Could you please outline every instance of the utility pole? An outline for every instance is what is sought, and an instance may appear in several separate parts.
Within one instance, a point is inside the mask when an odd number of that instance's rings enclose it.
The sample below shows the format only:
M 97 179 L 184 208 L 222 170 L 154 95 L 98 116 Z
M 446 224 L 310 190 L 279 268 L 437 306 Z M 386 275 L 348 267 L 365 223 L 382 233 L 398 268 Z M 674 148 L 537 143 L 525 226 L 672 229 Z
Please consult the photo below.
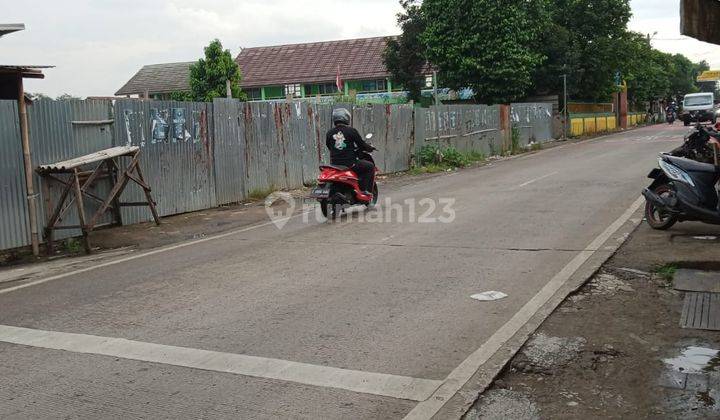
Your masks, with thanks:
M 563 82 L 563 140 L 566 140 L 567 136 L 568 109 L 567 104 L 567 74 L 562 74 Z
M 438 145 L 440 141 L 440 109 L 439 107 L 440 103 L 438 95 L 438 81 L 437 72 L 435 69 L 433 72 L 433 93 L 435 105 L 436 129 L 437 139 Z

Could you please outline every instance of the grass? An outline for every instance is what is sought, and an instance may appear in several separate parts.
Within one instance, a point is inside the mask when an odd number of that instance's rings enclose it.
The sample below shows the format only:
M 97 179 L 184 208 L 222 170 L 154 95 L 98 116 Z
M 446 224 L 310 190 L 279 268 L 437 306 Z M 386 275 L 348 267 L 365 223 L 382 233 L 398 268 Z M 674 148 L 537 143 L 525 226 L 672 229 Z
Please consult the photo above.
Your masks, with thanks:
M 538 151 L 543 149 L 542 143 L 534 142 L 535 143 L 531 143 L 530 148 L 533 151 Z
M 422 147 L 419 156 L 420 165 L 412 168 L 407 173 L 414 175 L 443 172 L 469 166 L 474 163 L 486 161 L 485 153 L 474 151 L 467 153 L 463 153 L 452 147 L 442 149 L 436 145 L 427 145 Z
M 68 238 L 64 243 L 66 251 L 70 253 L 79 253 L 81 250 L 82 246 L 80 240 L 73 238 Z
M 665 264 L 654 269 L 653 272 L 658 275 L 667 282 L 671 282 L 672 281 L 677 270 L 677 266 L 673 264 Z

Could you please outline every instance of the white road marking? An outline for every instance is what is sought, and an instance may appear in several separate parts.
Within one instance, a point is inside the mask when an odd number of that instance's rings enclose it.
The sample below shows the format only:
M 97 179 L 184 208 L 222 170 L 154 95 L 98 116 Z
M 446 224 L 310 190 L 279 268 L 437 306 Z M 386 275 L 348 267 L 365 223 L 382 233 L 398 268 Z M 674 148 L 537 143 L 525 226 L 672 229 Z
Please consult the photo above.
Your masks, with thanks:
M 505 324 L 499 329 L 484 343 L 449 374 L 442 384 L 431 397 L 415 406 L 405 418 L 407 420 L 430 419 L 438 413 L 442 408 L 482 366 L 536 314 L 587 260 L 614 234 L 623 226 L 644 203 L 644 198 L 640 197 L 616 220 L 604 231 L 593 240 L 586 248 L 578 254 Z
M 216 235 L 211 236 L 174 245 L 163 247 L 153 250 L 114 260 L 88 267 L 68 272 L 7 288 L 0 290 L 0 294 L 4 294 L 29 287 L 60 279 L 97 269 L 106 267 L 153 255 L 203 243 L 260 228 L 274 224 L 279 221 L 288 220 L 301 216 L 310 210 L 295 215 L 273 221 L 266 222 L 231 231 Z
M 427 400 L 443 381 L 329 367 L 283 360 L 181 347 L 172 346 L 107 337 L 32 329 L 0 325 L 0 341 L 20 345 L 88 354 L 94 354 L 197 369 L 293 382 L 308 385 L 341 389 L 362 393 L 415 401 Z
M 554 175 L 558 174 L 558 170 L 554 172 L 550 173 L 534 179 L 528 181 L 519 185 L 518 184 L 518 188 L 521 188 L 531 184 Z

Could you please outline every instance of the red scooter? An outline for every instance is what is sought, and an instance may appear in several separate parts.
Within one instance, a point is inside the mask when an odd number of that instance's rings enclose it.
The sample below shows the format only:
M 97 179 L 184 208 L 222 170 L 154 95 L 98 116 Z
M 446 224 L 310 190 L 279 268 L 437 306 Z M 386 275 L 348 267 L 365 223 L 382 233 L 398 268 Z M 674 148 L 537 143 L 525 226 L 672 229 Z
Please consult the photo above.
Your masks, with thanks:
M 378 200 L 378 190 L 377 183 L 373 182 L 372 191 L 372 195 L 367 195 L 363 193 L 359 186 L 359 178 L 349 167 L 336 165 L 321 165 L 318 180 L 318 185 L 312 191 L 308 198 L 313 198 L 318 200 L 320 204 L 322 213 L 324 217 L 333 219 L 346 208 L 358 204 L 367 206 L 369 208 L 374 206 Z M 370 153 L 363 151 L 358 151 L 358 156 L 360 159 L 375 163 Z M 368 141 L 372 138 L 372 133 L 365 136 Z M 380 171 L 375 166 L 375 175 Z

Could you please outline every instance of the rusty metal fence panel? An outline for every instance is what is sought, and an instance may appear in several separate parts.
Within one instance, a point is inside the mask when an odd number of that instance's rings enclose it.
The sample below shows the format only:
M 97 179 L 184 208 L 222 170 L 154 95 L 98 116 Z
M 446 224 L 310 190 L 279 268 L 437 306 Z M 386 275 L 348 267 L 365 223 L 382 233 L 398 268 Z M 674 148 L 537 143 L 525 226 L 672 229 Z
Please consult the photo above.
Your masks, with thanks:
M 520 137 L 520 146 L 526 146 L 531 143 L 542 143 L 553 139 L 552 128 L 553 120 L 551 103 L 515 103 L 511 105 L 511 123 L 513 128 L 517 129 Z
M 215 183 L 217 202 L 220 205 L 239 202 L 247 198 L 246 178 L 248 174 L 247 157 L 247 150 L 245 136 L 245 104 L 236 99 L 215 99 L 213 103 L 213 115 L 215 135 L 214 162 Z
M 502 148 L 502 138 L 500 130 L 499 106 L 473 105 L 445 105 L 415 110 L 415 153 L 417 154 L 424 145 L 436 145 L 443 148 L 453 147 L 462 152 L 481 152 L 487 155 L 494 155 L 500 153 Z
M 388 173 L 404 171 L 409 169 L 413 147 L 414 115 L 413 107 L 409 105 L 389 105 L 376 104 L 353 108 L 353 124 L 363 137 L 370 132 L 374 135 L 371 141 L 377 149 L 373 156 L 377 165 L 381 172 Z
M 217 206 L 213 160 L 213 120 L 211 103 L 163 101 L 116 100 L 114 108 L 115 122 L 115 146 L 132 145 L 141 147 L 141 167 L 144 177 L 153 190 L 152 194 L 160 215 L 164 216 L 211 208 Z M 151 220 L 150 210 L 145 207 L 132 207 L 122 209 L 123 224 L 128 224 Z M 139 187 L 130 184 L 123 195 L 122 201 L 133 202 L 144 201 L 144 195 Z
M 0 249 L 9 249 L 28 245 L 30 241 L 30 230 L 29 226 L 24 165 L 19 126 L 17 101 L 7 100 L 0 100 L 0 236 Z
M 39 100 L 28 106 L 28 118 L 33 167 L 69 159 L 112 147 L 112 103 L 107 100 L 69 100 L 65 101 Z M 39 193 L 38 208 L 38 221 L 41 234 L 51 210 L 50 206 L 58 201 L 62 188 L 61 184 L 43 185 L 40 177 L 36 173 L 34 177 L 35 189 Z M 109 193 L 111 186 L 108 179 L 99 179 L 88 191 L 102 198 Z M 79 225 L 79 220 L 75 206 L 72 206 L 63 218 L 63 225 Z M 56 239 L 61 239 L 81 235 L 80 229 L 55 231 Z M 84 200 L 85 214 L 92 214 L 99 208 L 100 203 L 90 200 Z M 107 223 L 112 219 L 107 213 L 98 223 Z

